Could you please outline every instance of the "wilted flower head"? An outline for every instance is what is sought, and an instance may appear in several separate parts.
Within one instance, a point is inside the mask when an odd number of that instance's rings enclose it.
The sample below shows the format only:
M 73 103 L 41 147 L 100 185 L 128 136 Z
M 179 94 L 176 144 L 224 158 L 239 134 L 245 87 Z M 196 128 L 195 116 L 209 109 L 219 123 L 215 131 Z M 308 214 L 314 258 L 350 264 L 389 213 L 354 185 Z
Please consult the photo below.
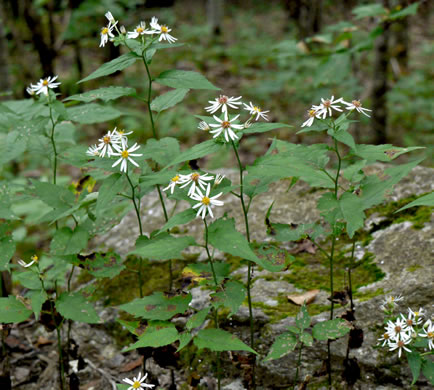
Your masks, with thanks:
M 209 125 L 204 121 L 201 121 L 198 126 L 199 129 L 203 131 L 209 131 L 210 129 Z
M 325 99 L 321 98 L 321 104 L 317 106 L 315 105 L 311 106 L 317 111 L 318 116 L 322 116 L 322 119 L 325 119 L 327 115 L 332 116 L 332 109 L 341 112 L 343 111 L 338 104 L 339 103 L 343 103 L 343 98 L 340 98 L 335 100 L 333 95 L 330 99 Z
M 249 105 L 243 103 L 244 107 L 245 110 L 249 111 L 249 112 L 252 116 L 256 115 L 256 121 L 261 117 L 265 120 L 269 121 L 268 120 L 268 116 L 265 114 L 269 112 L 270 111 L 263 111 L 259 108 L 261 107 L 255 106 L 251 103 L 253 102 L 249 102 Z
M 166 25 L 161 25 L 158 23 L 158 19 L 154 16 L 151 20 L 150 25 L 153 30 L 154 30 L 153 33 L 157 33 L 160 34 L 159 41 L 164 40 L 168 41 L 169 43 L 173 43 L 178 39 L 169 34 L 169 32 L 173 31 Z
M 114 18 L 110 11 L 106 12 L 105 16 L 112 25 L 115 25 L 117 22 Z
M 366 112 L 369 111 L 373 111 L 362 107 L 362 103 L 358 100 L 353 100 L 351 103 L 343 101 L 344 104 L 347 105 L 346 109 L 349 110 L 354 110 L 354 109 L 360 113 L 368 117 L 370 117 L 370 115 Z
M 25 268 L 31 267 L 33 264 L 37 264 L 39 260 L 38 256 L 36 255 L 32 255 L 31 258 L 32 261 L 29 263 L 27 263 L 20 259 L 18 260 L 18 264 Z

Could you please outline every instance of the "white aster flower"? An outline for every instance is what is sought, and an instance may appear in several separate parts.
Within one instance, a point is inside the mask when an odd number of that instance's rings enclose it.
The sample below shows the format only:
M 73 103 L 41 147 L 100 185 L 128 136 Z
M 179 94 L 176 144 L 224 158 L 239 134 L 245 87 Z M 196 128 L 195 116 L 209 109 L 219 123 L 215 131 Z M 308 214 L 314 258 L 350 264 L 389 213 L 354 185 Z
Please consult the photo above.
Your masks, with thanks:
M 25 268 L 31 267 L 33 264 L 38 263 L 38 256 L 34 255 L 32 256 L 31 257 L 32 261 L 29 263 L 27 263 L 20 259 L 18 260 L 18 264 Z
M 306 127 L 304 126 L 311 127 L 313 123 L 315 118 L 319 119 L 319 114 L 317 110 L 312 107 L 311 109 L 307 111 L 307 113 L 308 119 L 303 123 L 301 127 Z
M 139 157 L 143 155 L 144 154 L 140 154 L 132 153 L 141 147 L 136 143 L 131 147 L 128 150 L 126 144 L 122 143 L 122 149 L 120 149 L 117 145 L 113 145 L 117 152 L 118 153 L 112 153 L 113 156 L 120 156 L 120 158 L 111 166 L 113 167 L 117 166 L 120 162 L 121 164 L 121 169 L 120 167 L 121 172 L 123 172 L 127 173 L 127 163 L 128 161 L 137 167 L 139 167 L 139 163 L 138 165 L 131 157 Z
M 114 130 L 110 131 L 108 131 L 106 135 L 98 140 L 99 142 L 98 149 L 100 152 L 99 157 L 104 157 L 106 153 L 109 158 L 112 154 L 113 156 L 113 151 L 112 147 L 117 146 L 122 143 L 120 138 L 115 128 Z
M 26 92 L 30 95 L 33 96 L 37 93 L 36 92 L 35 90 L 36 86 L 32 84 L 30 84 L 30 86 L 26 88 Z
M 265 114 L 269 112 L 270 111 L 263 111 L 259 108 L 261 107 L 255 106 L 251 103 L 253 102 L 249 102 L 249 105 L 243 103 L 244 107 L 245 110 L 249 111 L 249 112 L 252 116 L 256 115 L 256 121 L 261 117 L 265 120 L 269 121 L 268 120 L 268 116 Z
M 140 36 L 141 35 L 149 34 L 153 34 L 156 32 L 152 30 L 148 30 L 144 27 L 146 27 L 146 23 L 142 21 L 141 21 L 139 25 L 137 25 L 135 29 L 132 32 L 128 32 L 127 34 L 127 38 L 136 38 Z
M 428 340 L 428 345 L 430 350 L 434 349 L 434 325 L 431 320 L 429 320 L 424 324 L 423 328 L 423 332 L 425 333 L 419 333 L 419 336 L 424 337 L 426 337 Z
M 411 335 L 412 331 L 411 330 L 407 325 L 405 319 L 398 318 L 395 322 L 389 321 L 387 324 L 386 331 L 389 335 L 392 340 L 403 339 L 407 338 Z
M 158 19 L 156 17 L 152 17 L 150 24 L 151 26 L 155 31 L 152 33 L 156 33 L 160 34 L 159 41 L 163 40 L 167 40 L 169 43 L 173 43 L 178 39 L 169 34 L 169 32 L 173 31 L 166 25 L 161 25 L 158 23 Z
M 196 192 L 191 195 L 190 198 L 197 201 L 200 202 L 193 206 L 193 209 L 198 209 L 197 216 L 201 215 L 202 219 L 204 219 L 208 211 L 212 218 L 214 218 L 212 211 L 212 206 L 223 206 L 224 202 L 217 200 L 223 193 L 222 192 L 210 198 L 209 196 L 211 187 L 209 183 L 208 184 L 205 195 L 201 192 L 199 188 L 196 188 Z
M 389 351 L 392 351 L 398 349 L 398 357 L 400 358 L 403 349 L 410 353 L 412 352 L 411 349 L 407 348 L 406 345 L 410 343 L 412 341 L 411 337 L 406 337 L 408 338 L 398 339 L 390 342 L 389 345 Z
M 336 104 L 340 103 L 344 103 L 342 98 L 335 100 L 333 95 L 330 99 L 325 99 L 321 98 L 321 104 L 317 106 L 315 105 L 311 106 L 317 111 L 319 117 L 320 116 L 322 115 L 322 119 L 325 119 L 327 115 L 332 116 L 332 109 L 333 109 L 340 112 L 344 111 Z
M 132 386 L 127 389 L 129 390 L 133 390 L 145 388 L 151 388 L 151 389 L 156 385 L 154 385 L 143 383 L 145 379 L 146 379 L 148 374 L 145 374 L 142 378 L 141 375 L 141 371 L 136 379 L 134 376 L 133 380 L 127 378 L 123 379 L 124 382 Z
M 383 346 L 383 347 L 387 344 L 389 345 L 392 340 L 389 334 L 390 333 L 385 332 L 381 337 L 381 338 L 378 339 L 378 341 L 383 342 L 381 346 Z
M 413 327 L 422 323 L 423 319 L 421 315 L 420 314 L 419 315 L 420 311 L 415 313 L 419 313 L 416 315 L 409 307 L 408 309 L 408 317 L 406 318 L 402 313 L 400 314 L 402 318 L 406 323 L 407 326 L 413 331 L 414 331 L 414 328 Z M 422 310 L 424 309 L 419 309 Z
M 204 109 L 208 112 L 213 113 L 214 113 L 221 108 L 223 112 L 227 112 L 227 108 L 229 107 L 231 108 L 238 109 L 239 107 L 242 103 L 243 102 L 239 101 L 242 97 L 243 96 L 235 97 L 229 97 L 225 95 L 221 95 L 213 101 L 208 102 L 212 104 Z
M 201 121 L 198 126 L 198 130 L 199 129 L 203 131 L 209 131 L 210 129 L 209 125 L 204 121 Z
M 127 136 L 133 133 L 132 131 L 128 132 L 125 132 L 125 130 L 117 130 L 117 129 L 115 126 L 114 133 L 115 131 L 117 135 L 119 140 L 120 140 L 122 144 L 127 144 L 128 142 L 128 138 Z
M 343 101 L 341 102 L 348 106 L 345 108 L 348 110 L 354 110 L 354 109 L 360 113 L 364 114 L 365 116 L 370 117 L 370 115 L 365 112 L 368 111 L 373 111 L 362 107 L 362 103 L 358 100 L 353 100 L 351 103 Z
M 387 310 L 393 309 L 397 303 L 398 302 L 404 299 L 403 298 L 401 295 L 393 296 L 395 295 L 389 295 L 382 301 L 382 305 L 379 307 L 386 311 Z
M 172 195 L 177 184 L 179 184 L 183 183 L 182 179 L 182 175 L 177 174 L 172 178 L 171 179 L 169 185 L 162 190 L 165 191 L 170 189 Z
M 105 17 L 108 19 L 109 23 L 113 25 L 114 26 L 117 22 L 114 18 L 110 11 L 109 11 L 105 13 Z
M 94 145 L 89 147 L 87 151 L 86 150 L 86 154 L 93 157 L 98 156 L 100 155 L 99 148 L 96 144 Z
M 50 77 L 44 79 L 40 79 L 38 83 L 37 84 L 33 86 L 31 85 L 33 89 L 36 94 L 45 93 L 43 94 L 48 95 L 48 88 L 49 88 L 53 89 L 58 87 L 61 83 L 59 82 L 54 82 L 58 77 L 57 75 L 53 77 Z
M 190 186 L 188 193 L 188 196 L 191 196 L 195 191 L 197 187 L 199 187 L 203 190 L 205 190 L 208 183 L 206 182 L 213 180 L 215 176 L 208 176 L 207 172 L 206 174 L 201 174 L 197 172 L 194 172 L 188 175 L 181 175 L 180 182 L 181 185 L 180 188 L 183 188 L 191 184 L 191 188 Z
M 226 142 L 229 142 L 229 139 L 234 140 L 239 138 L 232 129 L 243 129 L 245 125 L 233 124 L 233 123 L 240 115 L 235 116 L 232 120 L 228 120 L 228 115 L 226 110 L 224 116 L 224 121 L 214 115 L 213 118 L 220 123 L 214 124 L 209 124 L 216 129 L 210 131 L 211 134 L 214 134 L 213 137 L 214 138 L 218 137 L 223 131 Z
M 113 35 L 112 31 L 115 25 L 112 25 L 110 21 L 109 24 L 106 26 L 102 28 L 100 33 L 101 39 L 99 47 L 104 47 L 107 42 L 108 42 L 109 38 L 114 38 L 114 33 Z
M 408 308 L 409 316 L 411 315 L 413 319 L 421 319 L 422 322 L 421 316 L 422 317 L 424 317 L 426 313 L 426 312 L 423 308 L 419 308 L 419 310 L 417 311 L 412 311 L 412 309 L 410 308 Z

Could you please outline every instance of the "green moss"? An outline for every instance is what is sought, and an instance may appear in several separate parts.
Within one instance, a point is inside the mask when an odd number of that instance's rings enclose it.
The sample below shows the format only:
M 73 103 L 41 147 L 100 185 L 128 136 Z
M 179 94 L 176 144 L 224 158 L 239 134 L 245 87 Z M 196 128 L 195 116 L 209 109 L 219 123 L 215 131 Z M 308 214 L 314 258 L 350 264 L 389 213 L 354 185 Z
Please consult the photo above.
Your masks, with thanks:
M 359 302 L 361 302 L 369 300 L 375 297 L 380 295 L 384 295 L 384 291 L 383 288 L 380 288 L 374 291 L 358 292 L 357 290 L 353 295 L 354 297 L 358 299 Z
M 410 266 L 406 268 L 406 271 L 409 272 L 414 272 L 419 269 L 423 267 L 417 264 L 414 265 Z

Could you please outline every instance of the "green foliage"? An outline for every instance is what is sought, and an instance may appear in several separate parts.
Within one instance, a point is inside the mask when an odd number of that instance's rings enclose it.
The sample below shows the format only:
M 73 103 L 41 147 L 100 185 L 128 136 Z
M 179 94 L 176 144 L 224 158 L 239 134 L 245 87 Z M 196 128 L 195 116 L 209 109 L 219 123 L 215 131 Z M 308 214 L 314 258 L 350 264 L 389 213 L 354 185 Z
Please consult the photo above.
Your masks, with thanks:
M 170 162 L 166 167 L 173 166 L 183 162 L 191 160 L 198 159 L 207 155 L 218 152 L 224 145 L 217 143 L 212 139 L 203 142 L 192 147 L 183 152 Z
M 424 359 L 422 365 L 422 372 L 426 378 L 427 378 L 430 384 L 434 386 L 434 363 L 432 360 L 428 359 Z
M 88 103 L 95 100 L 101 100 L 105 102 L 112 100 L 115 100 L 121 97 L 134 95 L 136 92 L 134 88 L 126 87 L 111 86 L 111 87 L 100 88 L 95 90 L 90 91 L 67 97 L 64 101 L 78 101 Z
M 172 343 L 179 339 L 179 335 L 174 324 L 169 323 L 165 322 L 150 322 L 143 333 L 139 336 L 139 340 L 135 343 L 124 349 L 123 352 L 130 351 L 139 348 L 147 347 L 151 347 L 155 348 L 167 345 Z
M 174 106 L 183 100 L 189 91 L 189 89 L 180 88 L 165 93 L 157 97 L 152 101 L 151 105 L 151 109 L 157 112 L 161 112 L 165 110 Z
M 422 359 L 419 353 L 415 352 L 406 352 L 407 360 L 412 373 L 413 378 L 412 385 L 418 380 L 420 373 L 422 365 Z
M 57 298 L 55 303 L 57 311 L 64 317 L 78 322 L 93 323 L 97 323 L 100 321 L 99 317 L 96 312 L 91 303 L 87 301 L 85 297 L 80 293 L 72 293 L 64 292 Z
M 191 294 L 187 294 L 183 296 L 176 296 L 172 298 L 165 297 L 162 292 L 156 292 L 151 295 L 143 298 L 133 300 L 132 302 L 119 306 L 119 308 L 137 317 L 150 320 L 167 320 L 179 313 L 183 313 L 187 310 L 192 298 Z
M 434 191 L 430 193 L 420 197 L 414 201 L 411 202 L 405 206 L 396 211 L 396 213 L 407 209 L 412 207 L 419 206 L 428 206 L 433 207 L 434 205 Z
M 114 108 L 107 106 L 102 106 L 95 103 L 92 103 L 83 105 L 71 107 L 67 109 L 68 117 L 73 121 L 77 122 L 81 124 L 91 124 L 105 122 L 118 118 L 122 113 L 118 110 Z
M 154 81 L 158 83 L 172 88 L 192 89 L 220 90 L 216 87 L 211 83 L 202 75 L 196 72 L 191 71 L 175 70 L 168 70 L 161 73 Z
M 287 124 L 281 123 L 264 123 L 256 122 L 247 128 L 243 130 L 243 134 L 251 134 L 262 133 L 281 128 L 283 128 L 294 127 Z
M 32 311 L 28 309 L 25 305 L 14 297 L 10 296 L 6 298 L 0 298 L 0 323 L 16 323 L 24 321 L 28 319 L 32 313 Z
M 54 235 L 50 245 L 51 253 L 55 255 L 71 255 L 75 254 L 79 252 L 86 247 L 88 242 L 89 236 L 88 232 L 84 229 L 79 227 L 73 230 L 67 227 L 65 227 L 56 231 Z
M 246 289 L 242 283 L 235 281 L 230 281 L 223 285 L 222 291 L 212 294 L 212 305 L 217 308 L 224 306 L 230 309 L 228 316 L 229 317 L 237 312 L 239 308 L 242 304 L 245 298 L 246 294 Z
M 315 324 L 312 330 L 312 334 L 315 339 L 320 340 L 326 340 L 330 339 L 332 340 L 343 336 L 350 332 L 351 326 L 347 321 L 340 319 L 332 319 L 334 320 L 329 320 L 321 322 Z
M 305 304 L 301 306 L 300 310 L 296 317 L 296 323 L 297 327 L 301 330 L 303 330 L 309 327 L 311 322 L 311 319 L 309 315 Z
M 289 332 L 285 332 L 277 337 L 273 343 L 267 356 L 263 361 L 267 361 L 281 358 L 294 350 L 297 344 L 297 339 L 294 334 Z
M 234 335 L 224 330 L 220 329 L 204 329 L 200 330 L 194 339 L 194 344 L 200 349 L 209 349 L 213 351 L 234 351 L 238 350 L 251 352 L 252 353 L 257 354 L 254 350 L 247 345 Z
M 163 226 L 160 230 L 159 233 L 161 233 L 169 230 L 176 226 L 181 225 L 183 225 L 191 221 L 196 218 L 196 211 L 195 211 L 191 208 L 190 208 L 176 214 L 169 219 Z
M 16 249 L 16 244 L 12 237 L 8 236 L 3 236 L 0 240 L 0 271 L 2 271 L 6 269 L 8 264 L 10 260 L 14 254 Z
M 204 322 L 210 310 L 210 308 L 206 308 L 199 311 L 189 318 L 189 319 L 186 324 L 186 328 L 190 331 L 202 325 Z
M 103 213 L 106 212 L 106 209 L 110 204 L 117 193 L 121 192 L 125 186 L 124 180 L 125 180 L 124 176 L 118 173 L 114 173 L 103 180 L 101 187 L 99 188 L 97 201 L 96 206 L 95 213 L 97 217 L 102 216 Z
M 164 166 L 170 162 L 174 157 L 180 154 L 179 140 L 171 137 L 166 137 L 159 140 L 151 139 L 148 140 L 143 150 L 143 158 L 151 158 L 160 165 Z

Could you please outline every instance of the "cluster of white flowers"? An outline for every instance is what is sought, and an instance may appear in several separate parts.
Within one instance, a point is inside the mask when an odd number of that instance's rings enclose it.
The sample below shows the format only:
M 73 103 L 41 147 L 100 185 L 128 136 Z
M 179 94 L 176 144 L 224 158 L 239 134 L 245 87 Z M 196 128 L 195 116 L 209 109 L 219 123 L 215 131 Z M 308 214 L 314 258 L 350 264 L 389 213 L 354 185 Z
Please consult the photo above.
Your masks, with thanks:
M 342 107 L 338 104 L 344 104 L 347 110 L 355 110 L 369 117 L 370 116 L 367 112 L 371 110 L 364 108 L 359 100 L 353 100 L 350 102 L 346 102 L 343 98 L 335 99 L 333 95 L 330 99 L 325 99 L 321 98 L 321 103 L 318 105 L 313 105 L 307 112 L 307 120 L 303 123 L 301 127 L 311 127 L 315 119 L 326 119 L 327 115 L 332 117 L 332 110 L 335 110 L 339 112 L 343 111 Z
M 38 95 L 42 93 L 45 95 L 48 95 L 48 88 L 49 88 L 53 89 L 58 87 L 61 83 L 60 82 L 56 82 L 54 81 L 58 78 L 57 74 L 56 76 L 52 77 L 51 76 L 43 79 L 40 79 L 38 83 L 34 84 L 36 85 L 30 84 L 30 85 L 26 90 L 29 95 Z
M 210 181 L 214 180 L 213 186 L 219 185 L 222 181 L 224 177 L 223 175 L 212 176 L 207 173 L 202 174 L 197 172 L 193 172 L 188 174 L 177 174 L 171 179 L 169 185 L 162 190 L 166 191 L 170 190 L 171 194 L 173 194 L 177 185 L 180 188 L 184 188 L 189 186 L 188 193 L 187 193 L 190 198 L 198 202 L 198 203 L 193 206 L 193 209 L 198 209 L 197 216 L 201 215 L 203 220 L 208 213 L 213 218 L 212 206 L 223 206 L 224 202 L 217 200 L 222 194 L 222 192 L 210 198 L 211 185 Z
M 434 348 L 434 326 L 431 320 L 427 320 L 423 325 L 424 318 L 426 315 L 425 309 L 421 308 L 415 312 L 409 307 L 407 316 L 401 313 L 399 315 L 394 321 L 390 320 L 387 323 L 385 327 L 385 333 L 378 339 L 383 347 L 386 346 L 391 351 L 398 350 L 398 357 L 401 357 L 402 351 L 412 352 L 409 346 L 418 336 L 428 338 L 428 346 L 430 350 Z M 400 301 L 404 298 L 400 296 L 388 296 L 383 302 L 382 308 L 391 309 L 395 307 L 397 301 Z
M 253 118 L 257 121 L 260 117 L 268 121 L 268 116 L 265 114 L 270 111 L 262 111 L 258 106 L 254 106 L 251 101 L 248 105 L 240 101 L 243 96 L 233 97 L 229 97 L 225 95 L 221 95 L 217 98 L 209 102 L 211 106 L 205 107 L 206 111 L 212 114 L 216 113 L 220 109 L 223 116 L 223 120 L 214 114 L 213 117 L 216 123 L 209 123 L 202 121 L 199 123 L 198 128 L 203 131 L 208 131 L 213 134 L 213 138 L 216 138 L 222 134 L 227 142 L 233 141 L 239 138 L 235 131 L 249 127 Z M 244 105 L 244 109 L 248 111 L 252 116 L 243 124 L 236 123 L 241 114 L 239 114 L 230 119 L 229 120 L 228 108 L 237 109 L 241 107 L 241 105 Z
M 126 32 L 125 28 L 122 25 L 119 31 L 117 25 L 118 21 L 115 20 L 111 12 L 107 12 L 105 15 L 109 22 L 107 26 L 103 27 L 100 34 L 100 47 L 104 47 L 107 42 L 111 39 L 115 38 L 115 35 L 113 33 L 113 28 L 117 31 L 120 36 L 126 35 L 127 39 L 134 39 L 144 35 L 152 35 L 159 34 L 158 42 L 159 41 L 165 40 L 170 43 L 173 43 L 178 39 L 169 34 L 172 30 L 166 25 L 162 25 L 158 23 L 158 19 L 156 17 L 152 17 L 150 24 L 150 29 L 146 29 L 146 24 L 143 20 L 138 24 L 134 30 Z
M 107 132 L 103 137 L 98 140 L 99 144 L 95 145 L 89 147 L 86 153 L 88 156 L 107 157 L 115 156 L 120 158 L 111 166 L 114 167 L 120 164 L 120 171 L 127 173 L 128 169 L 128 162 L 139 168 L 138 163 L 134 161 L 132 157 L 140 157 L 142 154 L 133 153 L 141 147 L 136 143 L 132 146 L 128 148 L 128 135 L 132 134 L 132 132 L 127 133 L 116 128 Z
M 148 375 L 147 372 L 145 375 L 141 376 L 141 371 L 136 379 L 134 376 L 133 380 L 126 378 L 122 380 L 129 385 L 132 385 L 127 389 L 129 390 L 133 390 L 145 388 L 151 388 L 151 389 L 156 386 L 154 385 L 144 383 Z

